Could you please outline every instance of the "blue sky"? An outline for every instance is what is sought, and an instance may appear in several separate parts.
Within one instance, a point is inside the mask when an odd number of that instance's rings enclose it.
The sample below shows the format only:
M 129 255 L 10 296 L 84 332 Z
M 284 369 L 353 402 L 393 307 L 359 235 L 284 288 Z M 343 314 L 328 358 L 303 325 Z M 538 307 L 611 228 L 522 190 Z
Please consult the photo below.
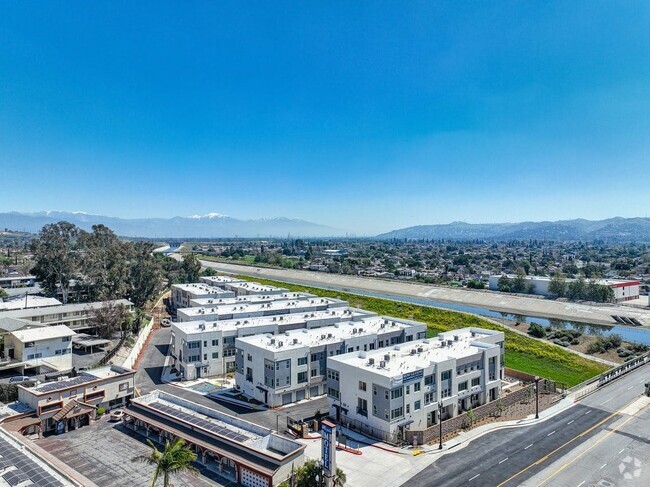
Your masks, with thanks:
M 295 216 L 365 235 L 411 225 L 455 221 L 486 222 L 649 215 L 650 199 L 650 1 L 578 2 L 303 2 L 53 2 L 1 2 L 0 13 L 0 211 L 70 210 L 124 217 L 191 215 L 218 212 L 241 218 Z

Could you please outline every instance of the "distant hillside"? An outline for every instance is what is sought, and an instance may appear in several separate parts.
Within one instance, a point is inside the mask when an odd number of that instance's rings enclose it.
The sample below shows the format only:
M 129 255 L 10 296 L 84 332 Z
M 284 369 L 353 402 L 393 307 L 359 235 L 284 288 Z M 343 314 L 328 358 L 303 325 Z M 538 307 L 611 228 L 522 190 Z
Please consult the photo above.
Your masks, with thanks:
M 126 237 L 171 238 L 225 238 L 240 237 L 244 238 L 267 237 L 287 237 L 287 235 L 309 237 L 337 236 L 343 234 L 340 230 L 298 219 L 280 217 L 269 219 L 243 220 L 215 213 L 186 217 L 126 219 L 75 212 L 48 211 L 35 213 L 22 213 L 16 212 L 0 213 L 0 229 L 8 229 L 17 231 L 38 232 L 44 225 L 64 220 L 74 224 L 85 230 L 90 230 L 93 224 L 104 224 L 113 230 L 116 234 Z
M 462 222 L 455 222 L 448 224 L 424 225 L 405 228 L 378 235 L 380 239 L 404 238 L 409 239 L 437 239 L 460 240 L 482 239 L 491 240 L 512 240 L 516 239 L 525 240 L 531 239 L 546 240 L 602 240 L 612 242 L 642 241 L 646 242 L 650 241 L 650 218 L 628 218 L 616 217 L 608 219 L 595 221 L 582 219 L 558 221 L 482 224 L 470 224 Z

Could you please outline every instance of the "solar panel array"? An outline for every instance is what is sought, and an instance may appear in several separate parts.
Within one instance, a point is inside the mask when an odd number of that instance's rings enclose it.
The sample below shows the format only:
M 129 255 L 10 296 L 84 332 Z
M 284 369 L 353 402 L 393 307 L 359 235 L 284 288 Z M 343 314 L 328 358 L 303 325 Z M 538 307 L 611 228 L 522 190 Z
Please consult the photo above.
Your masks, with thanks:
M 3 481 L 13 487 L 21 484 L 27 481 L 31 481 L 31 485 L 42 487 L 63 487 L 63 483 L 49 473 L 35 461 L 30 457 L 23 453 L 8 442 L 4 438 L 0 437 L 0 481 Z M 2 473 L 3 469 L 14 465 L 17 469 Z
M 97 379 L 96 377 L 86 376 L 78 376 L 73 378 L 55 382 L 47 383 L 41 385 L 36 388 L 37 391 L 42 392 L 51 392 L 70 387 L 72 387 L 86 383 Z
M 186 422 L 197 426 L 221 436 L 237 442 L 242 443 L 250 439 L 249 437 L 225 427 L 216 424 L 212 422 L 195 416 L 181 411 L 175 408 L 156 402 L 148 404 L 155 409 Z

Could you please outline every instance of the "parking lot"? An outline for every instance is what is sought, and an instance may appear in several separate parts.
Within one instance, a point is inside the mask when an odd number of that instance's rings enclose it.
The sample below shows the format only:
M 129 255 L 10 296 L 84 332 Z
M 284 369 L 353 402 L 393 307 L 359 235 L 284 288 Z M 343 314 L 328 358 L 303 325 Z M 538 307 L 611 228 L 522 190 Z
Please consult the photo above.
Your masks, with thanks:
M 59 459 L 91 480 L 101 487 L 112 487 L 122 485 L 142 486 L 150 485 L 154 467 L 141 463 L 133 463 L 130 459 L 138 455 L 148 455 L 151 450 L 144 438 L 125 428 L 120 423 L 110 423 L 106 417 L 88 426 L 75 430 L 60 436 L 52 436 L 37 440 L 37 444 Z M 197 477 L 185 473 L 172 477 L 172 483 L 177 486 L 199 487 L 216 486 L 229 487 L 233 485 L 211 473 L 207 475 L 203 469 Z

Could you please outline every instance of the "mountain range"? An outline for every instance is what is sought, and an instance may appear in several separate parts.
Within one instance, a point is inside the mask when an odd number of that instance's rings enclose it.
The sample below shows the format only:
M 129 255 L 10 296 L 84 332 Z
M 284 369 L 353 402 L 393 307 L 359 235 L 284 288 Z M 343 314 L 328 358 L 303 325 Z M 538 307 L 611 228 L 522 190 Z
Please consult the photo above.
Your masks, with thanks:
M 44 211 L 45 212 L 28 213 L 12 212 L 0 213 L 0 229 L 6 229 L 36 233 L 45 225 L 65 220 L 89 232 L 94 224 L 102 224 L 110 228 L 117 234 L 124 237 L 168 238 L 225 238 L 240 237 L 244 238 L 301 236 L 312 237 L 337 236 L 343 234 L 341 230 L 298 219 L 281 217 L 266 219 L 244 220 L 216 213 L 211 213 L 204 215 L 194 215 L 187 217 L 126 219 L 78 212 Z
M 613 242 L 650 241 L 650 218 L 629 218 L 615 217 L 597 221 L 582 219 L 551 221 L 510 223 L 472 224 L 458 221 L 448 224 L 426 225 L 409 227 L 391 231 L 377 236 L 381 239 L 422 239 L 467 240 L 479 239 L 488 240 L 527 240 L 531 239 L 568 241 L 573 240 L 584 240 L 588 241 L 599 240 Z

